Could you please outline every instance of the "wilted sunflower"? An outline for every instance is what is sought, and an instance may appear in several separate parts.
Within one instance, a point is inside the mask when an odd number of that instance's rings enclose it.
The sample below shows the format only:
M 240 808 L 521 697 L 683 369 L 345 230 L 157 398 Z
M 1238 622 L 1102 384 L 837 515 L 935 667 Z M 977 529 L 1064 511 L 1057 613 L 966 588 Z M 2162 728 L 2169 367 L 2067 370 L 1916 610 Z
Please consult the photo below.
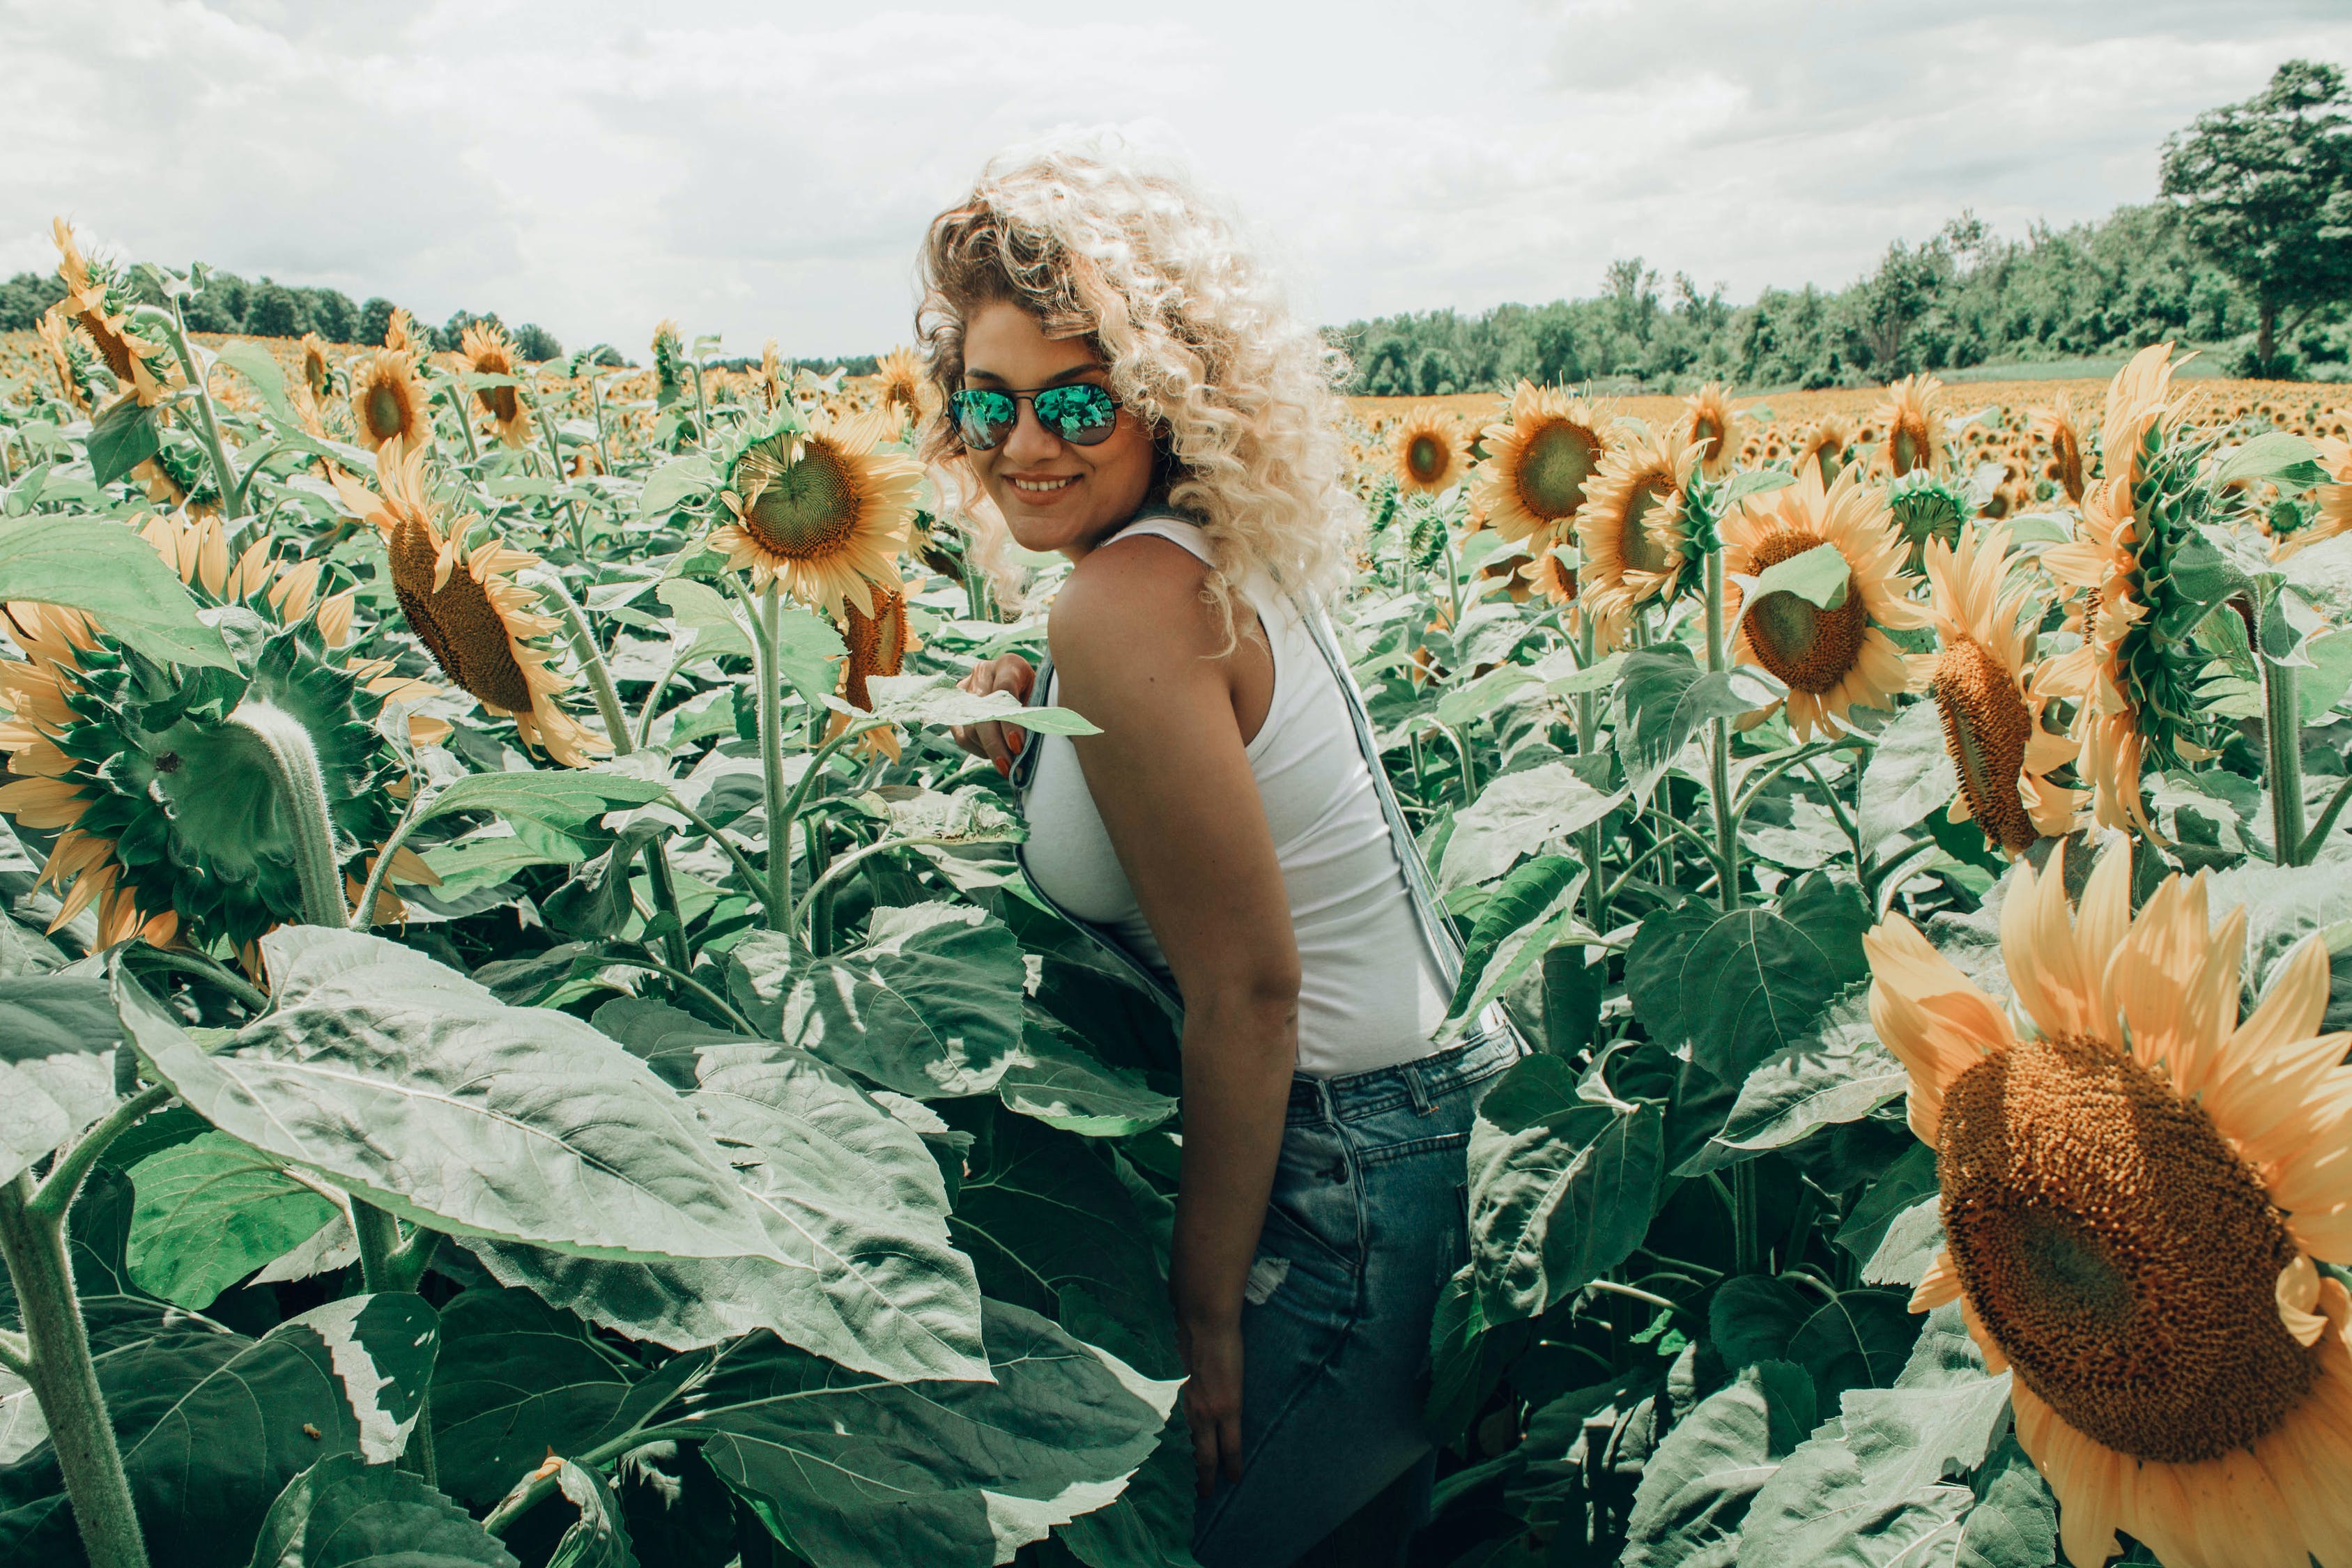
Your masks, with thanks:
M 1589 487 L 1574 527 L 1580 555 L 1579 614 L 1591 617 L 1601 642 L 1613 647 L 1622 638 L 1639 605 L 1675 593 L 1689 563 L 1683 518 L 1684 493 L 1699 464 L 1699 448 L 1695 443 L 1673 447 L 1646 426 L 1628 421 L 1614 431 L 1615 442 Z
M 802 429 L 793 417 L 768 433 L 747 441 L 730 462 L 720 499 L 735 520 L 711 535 L 710 545 L 727 554 L 730 567 L 751 567 L 755 586 L 764 588 L 772 577 L 805 603 L 832 611 L 845 604 L 870 616 L 876 586 L 895 587 L 899 580 L 895 563 L 921 490 L 922 465 L 909 456 L 875 450 L 892 421 L 878 411 L 866 416 Z
M 1676 440 L 1684 444 L 1696 443 L 1701 447 L 1700 471 L 1709 479 L 1720 478 L 1730 469 L 1740 448 L 1734 434 L 1738 420 L 1729 406 L 1725 388 L 1719 383 L 1710 382 L 1685 400 L 1685 411 L 1676 427 Z
M 58 270 L 67 290 L 60 306 L 72 315 L 123 391 L 143 406 L 159 405 L 178 375 L 163 358 L 163 347 L 138 337 L 129 329 L 129 315 L 133 301 L 116 268 L 102 262 L 94 264 L 84 257 L 66 219 L 53 218 L 53 237 L 61 255 Z
M 1889 468 L 1896 479 L 1917 469 L 1933 469 L 1940 464 L 1945 437 L 1944 424 L 1932 401 L 1943 385 L 1936 377 L 1922 374 L 1906 377 L 1889 387 L 1887 399 L 1873 411 L 1872 420 L 1885 426 L 1885 451 Z
M 2085 470 L 2084 445 L 2072 399 L 2062 395 L 2052 406 L 2033 412 L 2031 420 L 2032 432 L 2050 447 L 2052 471 L 2049 477 L 2070 500 L 2079 505 L 2085 494 Z
M 913 350 L 901 346 L 879 357 L 877 367 L 877 388 L 882 410 L 900 409 L 908 419 L 921 419 L 924 396 L 927 383 Z
M 2153 832 L 2140 796 L 2144 764 L 2174 767 L 2211 754 L 2199 741 L 2202 720 L 2193 686 L 2206 661 L 2189 638 L 2196 614 L 2169 570 L 2174 552 L 2198 536 L 2206 500 L 2196 471 L 2210 441 L 2179 437 L 2178 412 L 2169 396 L 2169 343 L 2137 355 L 2112 383 L 2101 439 L 2105 477 L 2086 489 L 2077 539 L 2045 551 L 2042 562 L 2054 580 L 2086 595 L 2079 614 L 2083 646 L 2045 664 L 2042 678 L 2051 692 L 2080 702 L 2074 731 L 2084 742 L 2083 769 L 2093 785 L 2095 819 L 2104 826 Z
M 781 404 L 785 395 L 785 377 L 778 353 L 776 339 L 771 338 L 763 342 L 761 361 L 757 378 L 767 409 L 772 412 Z
M 432 419 L 425 390 L 415 373 L 415 354 L 386 348 L 359 363 L 352 374 L 350 402 L 360 444 L 380 453 L 388 445 L 397 453 L 425 448 L 432 439 Z
M 306 332 L 300 341 L 302 382 L 313 398 L 325 398 L 332 394 L 332 368 L 328 356 L 328 346 L 316 332 Z
M 382 347 L 388 352 L 419 356 L 425 349 L 415 330 L 413 315 L 404 308 L 395 308 L 388 319 Z
M 216 616 L 237 668 L 160 670 L 115 644 L 95 619 L 61 607 L 14 603 L 5 607 L 7 629 L 28 660 L 0 663 L 0 700 L 10 711 L 0 731 L 12 781 L 0 789 L 0 807 L 30 829 L 62 829 L 41 875 L 63 900 L 52 930 L 95 905 L 102 944 L 129 939 L 247 942 L 303 909 L 292 830 L 254 733 L 234 720 L 242 702 L 265 702 L 297 720 L 318 752 L 341 858 L 391 830 L 390 795 L 405 782 L 397 758 L 373 727 L 383 700 L 333 663 L 309 600 L 271 591 L 280 571 L 264 537 L 231 562 L 218 518 L 155 517 L 141 531 Z
M 1391 445 L 1394 476 L 1401 489 L 1428 496 L 1441 493 L 1460 482 L 1466 462 L 1466 442 L 1459 421 L 1439 405 L 1424 405 L 1415 407 L 1400 421 Z
M 556 655 L 541 642 L 561 625 L 555 617 L 530 609 L 535 595 L 514 580 L 513 573 L 538 564 L 538 557 L 506 546 L 493 534 L 467 550 L 465 539 L 478 519 L 462 515 L 445 535 L 425 484 L 421 452 L 379 455 L 377 493 L 339 474 L 335 482 L 346 507 L 383 533 L 394 587 L 406 621 L 448 679 L 493 712 L 511 719 L 521 740 L 542 748 L 559 763 L 578 768 L 610 748 L 608 742 L 587 730 L 556 700 L 572 680 L 553 667 Z
M 1726 615 L 1737 614 L 1742 590 L 1734 576 L 1759 576 L 1771 567 L 1826 544 L 1835 546 L 1848 571 L 1842 602 L 1825 609 L 1791 592 L 1776 591 L 1757 601 L 1738 620 L 1733 657 L 1765 668 L 1788 687 L 1787 713 L 1790 728 L 1801 741 L 1829 730 L 1854 706 L 1891 710 L 1909 681 L 1903 654 L 1885 632 L 1924 626 L 1932 618 L 1927 607 L 1905 598 L 1907 584 L 1900 570 L 1904 552 L 1881 492 L 1851 471 L 1825 489 L 1817 471 L 1808 469 L 1790 485 L 1748 500 L 1723 524 Z
M 1873 1028 L 1909 1071 L 1909 1125 L 1936 1150 L 1946 1242 L 1912 1300 L 1915 1311 L 1957 1300 L 1990 1368 L 2011 1373 L 2016 1437 L 2057 1496 L 2065 1556 L 2078 1568 L 2105 1563 L 2126 1530 L 2172 1568 L 2291 1568 L 2352 1562 L 2352 1513 L 2343 1489 L 2352 1468 L 2352 1297 L 2314 1262 L 2352 1260 L 2352 1069 L 2342 1066 L 2352 1036 L 2319 1034 L 2330 986 L 2325 944 L 2308 938 L 2282 963 L 2262 1004 L 2240 1021 L 2244 910 L 2209 928 L 2206 878 L 2168 877 L 2135 920 L 2129 908 L 2129 855 L 2110 851 L 2094 871 L 2071 921 L 2060 864 L 2017 868 L 2001 908 L 2001 951 L 2031 1036 L 1898 916 L 1868 935 Z
M 1618 442 L 1596 410 L 1554 388 L 1538 388 L 1523 379 L 1515 391 L 1507 418 L 1486 426 L 1482 437 L 1487 455 L 1472 476 L 1472 507 L 1505 540 L 1557 542 L 1565 539 L 1603 463 Z
M 684 396 L 686 388 L 686 355 L 679 329 L 675 320 L 666 318 L 657 323 L 651 343 L 655 363 L 656 408 L 666 408 Z
M 1795 449 L 1793 466 L 1799 472 L 1811 466 L 1818 471 L 1824 486 L 1833 483 L 1844 463 L 1844 455 L 1850 444 L 1850 437 L 1843 421 L 1835 415 L 1823 415 L 1810 426 Z
M 874 704 L 867 684 L 871 678 L 900 675 L 907 654 L 920 646 L 910 626 L 903 584 L 896 589 L 883 589 L 875 595 L 876 613 L 869 616 L 847 603 L 839 607 L 845 650 L 839 693 L 852 708 L 870 712 Z M 862 749 L 898 760 L 902 751 L 895 727 L 886 727 L 868 731 L 859 742 Z M 834 713 L 826 732 L 827 740 L 836 737 L 852 722 L 847 715 Z
M 2014 856 L 2041 837 L 2070 830 L 2080 802 L 2077 793 L 2053 783 L 2047 774 L 2076 757 L 2080 744 L 2043 728 L 2041 721 L 2048 699 L 2035 688 L 2033 633 L 2020 624 L 2020 612 L 2032 592 L 2027 584 L 2001 590 L 2008 569 L 2006 528 L 1965 525 L 1956 550 L 1937 538 L 1925 547 L 1925 568 L 1933 591 L 1932 609 L 1941 647 L 1932 659 L 1931 691 L 1960 785 L 1948 816 L 1954 823 L 1973 818 L 1993 847 Z
M 468 324 L 463 331 L 461 352 L 470 372 L 476 374 L 514 377 L 518 374 L 515 348 L 503 328 L 496 323 L 478 322 Z M 477 388 L 474 397 L 490 417 L 494 435 L 505 446 L 518 449 L 529 444 L 530 420 L 517 386 L 504 385 Z

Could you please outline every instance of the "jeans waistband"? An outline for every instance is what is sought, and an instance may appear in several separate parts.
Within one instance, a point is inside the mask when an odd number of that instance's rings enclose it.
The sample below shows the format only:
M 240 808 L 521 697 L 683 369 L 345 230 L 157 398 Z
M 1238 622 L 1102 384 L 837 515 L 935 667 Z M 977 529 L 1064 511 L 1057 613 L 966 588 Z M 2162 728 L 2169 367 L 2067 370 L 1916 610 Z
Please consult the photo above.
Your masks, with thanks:
M 1508 1026 L 1496 1026 L 1459 1046 L 1386 1068 L 1328 1078 L 1295 1075 L 1290 1088 L 1286 1122 L 1291 1125 L 1360 1120 L 1410 1104 L 1419 1109 L 1507 1068 L 1522 1054 L 1518 1040 Z

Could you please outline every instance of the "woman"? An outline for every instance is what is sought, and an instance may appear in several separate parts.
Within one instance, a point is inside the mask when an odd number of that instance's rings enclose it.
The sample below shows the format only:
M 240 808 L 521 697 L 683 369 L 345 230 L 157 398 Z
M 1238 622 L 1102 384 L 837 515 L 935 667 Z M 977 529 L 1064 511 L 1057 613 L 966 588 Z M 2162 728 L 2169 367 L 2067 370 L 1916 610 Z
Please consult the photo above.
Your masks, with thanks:
M 1013 776 L 1031 830 L 1024 864 L 1034 888 L 1181 999 L 1184 1149 L 1170 1279 L 1200 1491 L 1194 1551 L 1206 1566 L 1291 1563 L 1383 1491 L 1418 1514 L 1433 1452 L 1421 1423 L 1431 1318 L 1440 1287 L 1465 1261 L 1465 1149 L 1477 1098 L 1521 1048 L 1505 1026 L 1439 1047 L 1459 956 L 1381 778 L 1356 698 L 1315 603 L 1345 572 L 1344 508 L 1331 356 L 1314 331 L 1293 321 L 1230 225 L 1180 178 L 1145 174 L 1098 155 L 1061 150 L 992 167 L 966 201 L 934 220 L 921 259 L 920 334 L 947 415 L 927 436 L 928 454 L 987 492 L 1018 543 L 1075 563 L 1050 611 L 1046 679 L 1016 655 L 981 664 L 964 685 L 1072 707 L 1101 728 L 1077 742 L 989 723 L 957 731 L 958 742 Z M 1408 1530 L 1390 1522 L 1380 1550 L 1400 1559 Z

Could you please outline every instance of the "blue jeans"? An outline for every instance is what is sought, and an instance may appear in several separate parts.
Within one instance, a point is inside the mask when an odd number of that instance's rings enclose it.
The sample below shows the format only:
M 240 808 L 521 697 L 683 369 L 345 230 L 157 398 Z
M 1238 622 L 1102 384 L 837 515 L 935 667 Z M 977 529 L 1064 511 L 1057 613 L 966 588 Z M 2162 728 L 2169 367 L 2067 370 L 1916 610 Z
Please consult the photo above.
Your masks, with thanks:
M 1377 1494 L 1434 1454 L 1423 1423 L 1433 1312 L 1443 1286 L 1466 1261 L 1466 1146 L 1476 1107 L 1494 1077 L 1517 1058 L 1520 1047 L 1507 1028 L 1476 1036 L 1462 1046 L 1392 1068 L 1328 1079 L 1295 1078 L 1272 1197 L 1245 1293 L 1244 1315 L 1243 1475 L 1196 1506 L 1194 1552 L 1205 1568 L 1285 1568 Z

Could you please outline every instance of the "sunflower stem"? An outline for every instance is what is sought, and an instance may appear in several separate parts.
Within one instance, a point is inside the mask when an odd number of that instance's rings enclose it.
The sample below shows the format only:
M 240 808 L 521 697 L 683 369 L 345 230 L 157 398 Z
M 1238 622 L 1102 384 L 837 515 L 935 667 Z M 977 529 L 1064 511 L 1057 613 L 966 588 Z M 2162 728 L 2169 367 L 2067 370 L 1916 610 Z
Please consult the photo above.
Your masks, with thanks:
M 2306 824 L 2300 741 L 2301 726 L 2298 668 L 2263 656 L 2262 659 L 2265 703 L 2264 740 L 2267 780 L 2272 808 L 2275 863 L 2286 868 L 2305 863 Z
M 1727 719 L 1718 717 L 1710 721 L 1710 792 L 1717 841 L 1717 864 L 1720 876 L 1719 902 L 1727 912 L 1739 908 L 1738 823 L 1734 814 L 1729 784 L 1730 730 Z M 1725 569 L 1720 550 L 1709 550 L 1705 556 L 1705 616 L 1708 673 L 1721 674 L 1727 663 L 1724 607 Z
M 560 486 L 564 480 L 560 444 L 552 417 L 534 385 L 531 405 L 545 441 L 551 464 L 551 482 Z M 585 561 L 587 556 L 587 544 L 584 521 L 574 500 L 568 494 L 564 499 L 564 506 L 571 523 L 575 552 Z
M 305 923 L 341 930 L 351 924 L 352 913 L 344 902 L 341 874 L 334 846 L 335 830 L 318 754 L 308 731 L 292 715 L 267 701 L 248 699 L 233 710 L 229 721 L 257 737 L 290 829 Z M 380 866 L 390 860 L 389 849 L 379 859 Z
M 687 942 L 675 879 L 663 840 L 656 838 L 646 845 L 646 863 L 656 910 L 670 917 L 670 924 L 664 936 L 664 946 L 672 964 L 681 972 L 691 967 L 692 954 Z
M 199 365 L 186 331 L 180 298 L 174 296 L 170 302 L 170 310 L 165 315 L 166 331 L 184 374 L 194 393 L 198 417 L 198 435 L 215 475 L 227 521 L 233 522 L 243 515 L 243 493 L 221 436 L 208 385 L 208 371 Z
M 119 1104 L 58 1157 L 26 1205 L 27 1211 L 37 1219 L 62 1224 L 83 1181 L 110 1144 L 136 1122 L 171 1100 L 173 1093 L 168 1085 L 157 1084 L 145 1087 Z
M 541 569 L 529 574 L 531 582 L 557 608 L 564 622 L 570 642 L 586 677 L 595 706 L 616 756 L 629 755 L 635 748 L 625 713 L 599 644 L 582 607 L 574 601 L 556 573 Z
M 2347 777 L 2335 790 L 2317 820 L 2305 838 L 2299 851 L 2298 864 L 2310 864 L 2332 830 L 2348 801 L 2352 801 L 2352 777 Z
M 403 1245 L 396 1218 L 387 1211 L 355 1196 L 351 1204 L 351 1221 L 360 1257 L 362 1282 L 370 1294 L 407 1289 L 394 1282 L 395 1256 Z
M 1588 874 L 1586 887 L 1588 925 L 1597 933 L 1607 930 L 1609 894 L 1602 874 L 1605 847 L 1601 824 L 1596 820 L 1584 830 L 1584 856 Z M 1596 751 L 1599 728 L 1598 694 L 1588 691 L 1578 694 L 1575 719 L 1579 756 L 1590 756 Z M 1589 617 L 1579 617 L 1584 621 L 1575 635 L 1578 669 L 1589 669 L 1594 661 L 1596 637 Z
M 269 996 L 219 963 L 193 949 L 157 947 L 142 942 L 126 950 L 125 958 L 137 969 L 168 970 L 205 980 L 226 991 L 248 1010 L 257 1015 L 269 1009 Z
M 464 440 L 469 467 L 479 462 L 480 453 L 471 422 L 472 394 L 460 388 L 455 377 L 445 374 L 440 378 L 441 387 L 452 408 Z
M 68 1259 L 65 1217 L 33 1211 L 34 1184 L 28 1172 L 0 1188 L 0 1251 L 16 1294 L 23 1329 L 26 1377 L 40 1410 L 90 1568 L 146 1568 L 148 1557 L 121 1454 L 96 1372 Z
M 705 393 L 702 368 L 698 360 L 689 358 L 688 366 L 693 373 L 698 416 L 697 436 L 697 448 L 702 449 L 707 447 L 710 434 L 709 412 Z
M 772 579 L 760 595 L 755 640 L 757 727 L 761 761 L 764 804 L 767 820 L 765 919 L 769 931 L 788 932 L 792 930 L 793 884 L 791 826 L 819 763 L 814 757 L 798 786 L 787 796 L 783 783 L 782 705 L 777 650 L 782 637 L 782 598 L 777 584 Z
M 1758 1253 L 1758 1199 L 1756 1162 L 1747 1161 L 1733 1166 L 1731 1186 L 1735 1272 L 1741 1274 L 1758 1273 L 1761 1265 Z

